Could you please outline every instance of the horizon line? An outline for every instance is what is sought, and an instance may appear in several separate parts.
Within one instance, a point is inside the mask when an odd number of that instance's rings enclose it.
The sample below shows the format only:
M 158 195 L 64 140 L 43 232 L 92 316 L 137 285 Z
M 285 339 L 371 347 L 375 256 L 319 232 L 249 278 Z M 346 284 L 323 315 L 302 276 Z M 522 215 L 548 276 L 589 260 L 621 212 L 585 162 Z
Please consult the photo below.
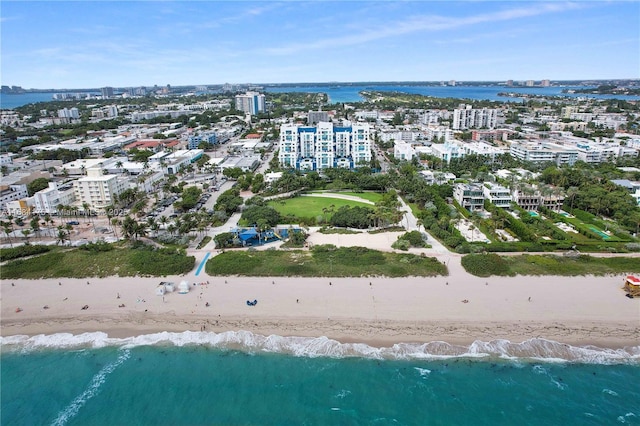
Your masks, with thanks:
M 124 88 L 155 87 L 164 87 L 169 86 L 177 88 L 196 86 L 222 86 L 227 84 L 237 86 L 284 86 L 307 85 L 333 85 L 348 84 L 352 85 L 361 84 L 423 84 L 427 83 L 436 84 L 448 83 L 452 81 L 456 84 L 475 83 L 505 83 L 511 80 L 515 83 L 528 81 L 541 82 L 547 80 L 551 83 L 596 81 L 611 81 L 615 80 L 633 82 L 640 82 L 640 78 L 599 78 L 595 79 L 519 79 L 497 80 L 457 80 L 453 79 L 443 80 L 389 80 L 385 81 L 381 80 L 361 81 L 335 81 L 315 82 L 311 81 L 305 82 L 290 82 L 282 83 L 268 82 L 254 83 L 250 82 L 240 83 L 208 83 L 204 84 L 200 83 L 177 85 L 168 84 L 163 86 L 155 84 L 152 85 L 102 86 L 79 88 L 25 88 L 19 85 L 1 85 L 8 87 L 19 87 L 24 90 L 33 91 L 43 91 L 62 90 L 66 91 L 75 90 L 99 90 L 105 87 L 110 87 L 118 89 Z

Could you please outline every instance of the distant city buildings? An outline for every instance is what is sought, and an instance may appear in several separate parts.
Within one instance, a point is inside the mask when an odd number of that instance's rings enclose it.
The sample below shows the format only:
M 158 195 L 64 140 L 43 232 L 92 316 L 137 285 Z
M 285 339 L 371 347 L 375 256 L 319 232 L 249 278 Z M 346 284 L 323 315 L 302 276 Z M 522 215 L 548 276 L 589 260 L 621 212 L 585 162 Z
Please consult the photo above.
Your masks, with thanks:
M 101 95 L 103 99 L 107 99 L 114 96 L 114 92 L 113 87 L 105 87 L 101 88 Z
M 255 92 L 246 92 L 245 94 L 235 95 L 235 103 L 236 109 L 245 112 L 245 113 L 254 115 L 266 110 L 265 105 L 265 95 Z
M 279 158 L 280 166 L 304 170 L 320 170 L 333 167 L 352 168 L 371 162 L 370 128 L 368 124 L 351 124 L 343 126 L 335 126 L 331 123 L 321 122 L 315 127 L 300 126 L 292 124 L 280 126 Z

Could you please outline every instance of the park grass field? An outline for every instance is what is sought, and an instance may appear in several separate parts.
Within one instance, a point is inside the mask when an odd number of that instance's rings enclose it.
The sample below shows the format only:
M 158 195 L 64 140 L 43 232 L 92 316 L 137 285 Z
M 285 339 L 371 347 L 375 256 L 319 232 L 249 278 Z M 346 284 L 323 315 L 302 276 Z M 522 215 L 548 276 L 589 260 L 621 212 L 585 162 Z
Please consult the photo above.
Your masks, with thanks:
M 364 196 L 362 202 L 337 198 L 321 197 L 296 197 L 291 199 L 281 200 L 274 200 L 269 202 L 268 205 L 274 208 L 282 215 L 292 215 L 298 217 L 312 217 L 325 216 L 330 217 L 331 213 L 323 211 L 323 209 L 329 209 L 332 205 L 334 211 L 343 206 L 355 206 L 374 207 L 370 204 L 365 202 Z M 354 193 L 355 197 L 360 195 Z
M 338 193 L 334 193 L 323 191 L 311 191 L 308 193 L 320 193 L 329 195 L 334 194 L 338 195 L 342 195 L 361 198 L 375 203 L 381 200 L 384 194 L 377 192 L 345 192 L 341 191 Z

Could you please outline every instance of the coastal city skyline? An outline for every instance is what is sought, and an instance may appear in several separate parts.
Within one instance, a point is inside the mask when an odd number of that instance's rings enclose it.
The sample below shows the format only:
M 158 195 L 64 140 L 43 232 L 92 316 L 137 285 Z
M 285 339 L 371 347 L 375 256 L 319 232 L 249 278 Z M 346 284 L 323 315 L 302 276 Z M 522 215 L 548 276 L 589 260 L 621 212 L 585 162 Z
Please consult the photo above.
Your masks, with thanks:
M 2 4 L 2 84 L 30 88 L 87 88 L 108 86 L 175 85 L 210 84 L 393 81 L 459 81 L 596 80 L 637 78 L 640 62 L 638 55 L 624 52 L 638 52 L 639 5 L 635 2 L 531 2 L 524 4 L 505 2 L 275 2 L 12 2 Z M 47 22 L 66 22 L 72 16 L 70 25 L 52 26 Z

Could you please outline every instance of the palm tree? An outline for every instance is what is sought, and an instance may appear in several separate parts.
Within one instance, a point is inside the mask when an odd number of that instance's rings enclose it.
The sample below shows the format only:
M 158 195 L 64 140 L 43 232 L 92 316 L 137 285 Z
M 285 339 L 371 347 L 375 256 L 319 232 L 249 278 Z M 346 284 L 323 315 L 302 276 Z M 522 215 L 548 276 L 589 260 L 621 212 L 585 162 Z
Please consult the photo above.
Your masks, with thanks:
M 85 221 L 90 220 L 89 215 L 90 217 L 89 210 L 89 204 L 86 202 L 82 202 L 83 212 L 85 216 Z
M 68 238 L 68 234 L 62 226 L 58 226 L 57 229 L 58 229 L 57 238 L 57 242 L 58 242 L 62 245 L 64 245 L 64 243 Z
M 37 238 L 39 237 L 40 225 L 38 216 L 34 216 L 30 221 L 30 225 L 34 234 L 36 237 Z
M 21 231 L 25 239 L 25 244 L 29 244 L 28 243 L 29 234 L 31 233 L 31 230 L 29 229 L 24 229 Z
M 115 217 L 111 219 L 111 223 L 113 227 L 114 233 L 116 238 L 118 238 L 117 228 L 118 227 L 116 226 L 121 224 L 120 220 L 116 217 Z
M 10 246 L 13 247 L 12 244 L 12 239 L 11 241 L 10 233 L 12 233 L 13 229 L 13 225 L 10 221 L 8 222 L 1 222 L 1 224 L 6 235 L 10 243 Z
M 122 223 L 122 232 L 124 237 L 128 239 L 135 239 L 136 233 L 136 229 L 137 225 L 136 221 L 129 216 L 126 216 Z

